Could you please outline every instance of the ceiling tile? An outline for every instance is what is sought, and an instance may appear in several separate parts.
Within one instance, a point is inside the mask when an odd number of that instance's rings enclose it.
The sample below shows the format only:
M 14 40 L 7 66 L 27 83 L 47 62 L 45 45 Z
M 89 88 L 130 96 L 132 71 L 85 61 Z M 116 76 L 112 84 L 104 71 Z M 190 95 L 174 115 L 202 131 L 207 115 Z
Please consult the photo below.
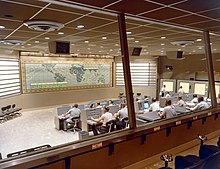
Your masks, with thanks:
M 103 7 L 107 5 L 117 1 L 118 0 L 74 0 L 74 2 L 76 2 L 88 5 L 99 7 Z
M 189 0 L 187 1 L 186 1 L 182 3 L 175 5 L 173 6 L 175 7 L 186 10 L 193 12 L 197 12 L 201 11 L 208 10 L 215 8 L 220 7 L 220 1 L 218 0 Z
M 170 5 L 181 1 L 182 0 L 152 0 L 155 2 L 160 3 L 166 5 Z
M 209 11 L 200 13 L 202 15 L 206 16 L 217 19 L 218 18 L 220 18 L 220 8 L 218 9 Z
M 174 19 L 169 19 L 168 22 L 174 23 L 178 24 L 185 25 L 193 23 L 202 22 L 200 21 L 204 21 L 208 20 L 206 18 L 195 15 L 188 15 L 186 16 L 181 17 Z
M 19 22 L 10 20 L 6 20 L 0 19 L 0 24 L 1 26 L 5 26 L 6 29 L 15 29 L 19 27 L 19 26 L 23 24 L 23 22 Z
M 135 15 L 141 13 L 154 9 L 161 7 L 162 6 L 153 3 L 147 2 L 143 0 L 124 0 L 120 2 L 109 7 L 106 8 L 109 9 L 122 12 L 126 13 L 135 14 Z
M 189 25 L 200 29 L 206 29 L 210 27 L 212 27 L 219 26 L 220 24 L 220 20 L 219 22 L 217 21 L 205 21 L 207 22 L 194 23 Z
M 56 21 L 64 24 L 68 22 L 81 16 L 81 15 L 67 13 L 63 12 L 59 12 L 52 10 L 45 9 L 32 19 L 41 20 L 43 19 L 44 21 L 45 19 L 48 20 Z
M 66 25 L 66 26 L 70 27 L 75 28 L 79 25 L 84 25 L 84 28 L 82 29 L 86 29 L 86 30 L 100 26 L 104 26 L 104 25 L 109 23 L 109 20 L 101 19 L 99 19 L 91 17 L 84 17 L 80 19 L 79 19 L 74 22 L 72 22 Z
M 168 19 L 169 19 L 180 16 L 188 14 L 188 13 L 173 9 L 169 8 L 165 8 L 158 10 L 141 15 L 148 18 L 158 19 L 156 20 L 163 20 L 161 21 Z
M 4 15 L 10 15 L 14 16 L 7 19 L 11 19 L 16 20 L 23 21 L 27 20 L 37 12 L 41 9 L 37 7 L 32 7 L 23 5 L 15 4 L 7 2 L 0 1 L 0 18 L 8 18 Z

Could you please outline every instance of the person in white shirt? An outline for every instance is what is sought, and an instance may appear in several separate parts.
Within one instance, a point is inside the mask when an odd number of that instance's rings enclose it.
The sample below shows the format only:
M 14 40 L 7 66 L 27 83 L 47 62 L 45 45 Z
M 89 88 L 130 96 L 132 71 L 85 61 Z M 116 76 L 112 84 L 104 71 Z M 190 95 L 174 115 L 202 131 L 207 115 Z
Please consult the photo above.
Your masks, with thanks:
M 193 94 L 193 99 L 189 102 L 194 103 L 198 103 L 198 101 L 197 94 Z
M 177 114 L 173 106 L 171 106 L 171 100 L 167 100 L 166 102 L 166 106 L 164 107 L 163 112 L 159 112 L 158 115 L 162 118 L 170 118 L 176 116 Z
M 178 97 L 178 101 L 175 105 L 174 103 L 174 106 L 182 107 L 186 105 L 185 101 L 183 101 L 181 96 Z
M 156 99 L 157 98 L 152 98 L 152 102 L 149 108 L 149 112 L 155 112 L 160 110 L 160 108 L 159 104 Z
M 117 129 L 121 129 L 126 127 L 125 124 L 124 119 L 127 118 L 128 118 L 128 111 L 127 107 L 125 103 L 122 103 L 120 107 L 122 108 L 116 113 L 114 115 L 116 119 L 116 127 Z
M 184 93 L 184 91 L 182 86 L 180 86 L 178 92 L 178 94 L 182 96 Z
M 171 97 L 170 93 L 168 91 L 167 94 L 166 93 L 165 98 L 167 98 Z
M 113 100 L 109 100 L 109 106 L 113 106 L 114 104 Z
M 210 106 L 205 102 L 203 97 L 201 96 L 199 97 L 198 98 L 198 103 L 195 107 L 191 108 L 190 107 L 186 107 L 186 109 L 188 109 L 192 111 L 196 111 L 208 109 Z
M 79 120 L 81 112 L 79 108 L 78 110 L 78 104 L 74 104 L 74 106 L 69 110 L 67 111 L 69 112 L 64 113 L 63 116 L 68 118 L 65 120 L 64 121 L 64 130 L 67 130 L 67 123 L 71 123 L 73 118 L 78 118 Z
M 109 112 L 109 107 L 105 107 L 103 108 L 103 112 L 104 112 L 100 118 L 96 119 L 92 117 L 91 116 L 91 120 L 97 123 L 97 124 L 101 124 L 101 126 L 95 125 L 92 126 L 92 128 L 94 135 L 98 135 L 98 130 L 100 133 L 104 133 L 108 132 L 108 127 L 106 125 L 107 121 L 108 123 L 109 121 L 114 119 L 113 115 Z
M 166 85 L 163 85 L 162 89 L 161 87 L 160 96 L 163 97 L 164 97 L 166 92 Z
M 96 108 L 102 108 L 101 104 L 99 103 L 101 102 L 96 102 Z

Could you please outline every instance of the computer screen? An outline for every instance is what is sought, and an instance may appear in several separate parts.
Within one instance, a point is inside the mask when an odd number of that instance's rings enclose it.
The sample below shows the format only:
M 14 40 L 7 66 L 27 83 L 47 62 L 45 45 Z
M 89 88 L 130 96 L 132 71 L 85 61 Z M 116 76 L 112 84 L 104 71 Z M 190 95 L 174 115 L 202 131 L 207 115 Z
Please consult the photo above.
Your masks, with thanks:
M 112 105 L 114 106 L 109 106 L 109 112 L 113 114 L 117 113 L 119 110 L 119 105 Z
M 186 82 L 180 82 L 179 85 L 180 87 L 181 85 L 184 92 L 185 93 L 189 93 L 190 83 Z
M 166 86 L 166 91 L 174 91 L 174 82 L 164 81 L 163 84 L 164 85 Z
M 149 103 L 148 102 L 144 102 L 144 109 L 149 109 Z

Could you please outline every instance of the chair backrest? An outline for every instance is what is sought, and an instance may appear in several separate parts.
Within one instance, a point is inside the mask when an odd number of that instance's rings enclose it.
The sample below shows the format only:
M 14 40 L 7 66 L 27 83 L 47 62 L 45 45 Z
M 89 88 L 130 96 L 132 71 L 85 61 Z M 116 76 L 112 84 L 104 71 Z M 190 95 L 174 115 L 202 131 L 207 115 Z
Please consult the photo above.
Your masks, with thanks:
M 122 122 L 125 123 L 125 127 L 129 126 L 128 125 L 129 119 L 130 118 L 126 117 L 122 119 Z
M 115 124 L 115 120 L 113 119 L 109 121 L 106 123 L 106 125 L 109 129 L 108 133 L 109 132 L 115 131 L 114 130 Z

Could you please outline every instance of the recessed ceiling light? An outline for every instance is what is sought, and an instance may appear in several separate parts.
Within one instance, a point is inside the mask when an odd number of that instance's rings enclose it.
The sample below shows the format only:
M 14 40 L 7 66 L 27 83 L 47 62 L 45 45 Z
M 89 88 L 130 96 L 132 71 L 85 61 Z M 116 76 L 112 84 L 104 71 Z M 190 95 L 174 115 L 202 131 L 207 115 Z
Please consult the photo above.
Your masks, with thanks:
M 189 54 L 192 54 L 190 51 Z
M 79 49 L 76 51 L 80 51 L 80 49 Z
M 131 37 L 129 38 L 126 39 L 128 40 L 134 40 L 136 38 Z
M 213 49 L 213 51 L 216 51 L 218 49 Z
M 161 39 L 166 39 L 166 37 L 164 36 L 162 36 Z
M 140 41 L 136 40 L 135 43 L 138 43 Z
M 86 49 L 90 50 L 90 48 L 88 48 Z
M 26 44 L 29 46 L 31 46 L 31 44 Z
M 72 44 L 70 45 L 74 45 L 76 44 Z
M 110 51 L 113 51 L 111 48 Z
M 46 40 L 49 40 L 51 38 L 49 37 L 45 37 Z
M 166 44 L 162 43 L 161 46 L 162 46 Z
M 103 40 L 107 39 L 107 37 L 102 37 Z
M 35 43 L 39 43 L 39 41 L 35 41 Z
M 132 34 L 132 32 L 126 32 L 127 36 L 128 35 Z
M 89 43 L 89 41 L 84 41 L 85 43 Z
M 203 40 L 201 39 L 196 39 L 196 42 L 201 42 Z
M 21 48 L 24 48 L 24 46 L 21 46 Z
M 98 51 L 101 52 L 103 51 Z
M 103 48 L 103 46 L 100 46 L 100 48 Z
M 196 50 L 191 51 L 194 52 L 196 52 Z
M 0 29 L 4 29 L 5 27 L 6 26 L 0 25 Z
M 183 49 L 178 49 L 178 51 L 181 51 Z
M 83 28 L 84 28 L 84 25 L 78 25 L 77 28 L 80 28 L 78 29 Z
M 200 50 L 202 50 L 204 48 L 201 46 L 197 48 Z
M 119 44 L 115 44 L 115 46 L 119 46 Z
M 212 43 L 209 44 L 212 45 Z
M 65 33 L 61 32 L 58 32 L 59 35 L 63 35 Z

